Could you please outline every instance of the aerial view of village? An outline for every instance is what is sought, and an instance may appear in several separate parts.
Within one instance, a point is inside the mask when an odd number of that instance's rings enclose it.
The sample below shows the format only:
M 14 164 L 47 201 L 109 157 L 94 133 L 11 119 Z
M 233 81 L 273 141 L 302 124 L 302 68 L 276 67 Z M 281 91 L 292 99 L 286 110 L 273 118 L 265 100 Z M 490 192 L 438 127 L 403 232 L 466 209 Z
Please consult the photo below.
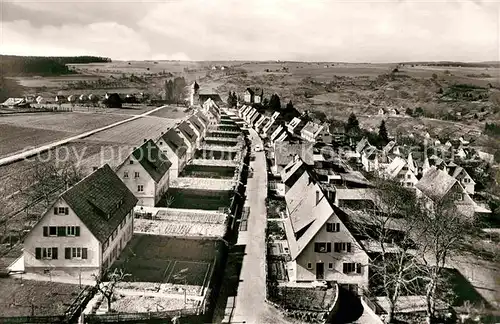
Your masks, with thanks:
M 221 0 L 199 1 L 34 1 L 0 0 L 0 323 L 263 323 L 350 323 L 369 324 L 500 323 L 500 4 L 494 2 L 308 1 L 281 0 L 246 2 Z

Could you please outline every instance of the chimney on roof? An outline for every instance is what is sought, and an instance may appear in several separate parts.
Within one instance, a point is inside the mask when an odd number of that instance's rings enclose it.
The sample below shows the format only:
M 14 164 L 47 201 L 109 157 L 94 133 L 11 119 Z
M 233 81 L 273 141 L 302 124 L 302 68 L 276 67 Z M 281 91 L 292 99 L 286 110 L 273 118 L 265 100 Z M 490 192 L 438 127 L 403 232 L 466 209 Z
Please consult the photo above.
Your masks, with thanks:
M 320 199 L 320 191 L 318 190 L 316 190 L 316 207 L 319 203 Z

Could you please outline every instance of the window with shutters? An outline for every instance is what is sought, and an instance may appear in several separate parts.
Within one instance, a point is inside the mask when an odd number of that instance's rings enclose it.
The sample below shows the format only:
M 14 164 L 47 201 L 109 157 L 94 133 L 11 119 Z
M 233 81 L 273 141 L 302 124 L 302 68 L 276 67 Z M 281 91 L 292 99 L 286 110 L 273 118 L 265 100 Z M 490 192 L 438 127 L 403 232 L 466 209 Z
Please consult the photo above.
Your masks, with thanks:
M 78 226 L 67 226 L 66 229 L 66 235 L 69 236 L 80 236 L 80 227 Z
M 143 185 L 138 185 L 138 190 L 136 191 L 141 192 L 145 191 L 144 190 L 144 189 Z
M 69 247 L 65 248 L 65 259 L 87 259 L 88 257 L 88 252 L 87 248 L 75 247 Z
M 57 248 L 55 247 L 52 247 L 48 248 L 41 248 L 41 256 L 43 259 L 50 260 L 57 259 L 58 257 L 57 252 Z
M 326 231 L 329 232 L 339 232 L 340 230 L 340 223 L 327 223 L 326 226 Z
M 62 215 L 68 215 L 69 213 L 69 208 L 67 207 L 58 207 L 58 209 L 57 214 Z
M 57 236 L 57 227 L 55 226 L 49 226 L 49 236 Z
M 348 242 L 337 242 L 335 243 L 334 244 L 334 252 L 351 252 L 352 250 L 352 243 Z
M 356 263 L 343 263 L 343 273 L 345 274 L 354 273 L 356 270 Z
M 315 242 L 314 251 L 320 253 L 324 253 L 331 252 L 331 243 L 327 242 Z
M 129 175 L 128 171 L 124 171 L 124 175 L 123 176 L 124 178 L 128 178 L 129 176 Z
M 135 172 L 134 175 L 135 178 L 139 178 L 140 175 L 139 172 Z

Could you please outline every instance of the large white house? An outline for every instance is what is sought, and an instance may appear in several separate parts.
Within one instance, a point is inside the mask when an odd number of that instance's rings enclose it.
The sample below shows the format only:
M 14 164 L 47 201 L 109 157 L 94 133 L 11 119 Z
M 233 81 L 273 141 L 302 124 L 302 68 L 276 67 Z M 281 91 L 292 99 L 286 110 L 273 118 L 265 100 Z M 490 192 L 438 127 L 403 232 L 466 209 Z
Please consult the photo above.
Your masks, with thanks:
M 318 184 L 314 179 L 300 158 L 297 158 L 283 169 L 281 175 L 287 189 L 285 195 L 287 210 L 287 218 L 283 221 L 291 259 L 287 264 L 287 270 L 290 281 L 297 282 L 311 282 L 317 280 L 333 281 L 346 285 L 350 285 L 352 290 L 368 287 L 368 276 L 369 258 L 367 253 L 361 244 L 352 234 L 338 215 Z
M 53 275 L 63 274 L 90 279 L 93 274 L 98 275 L 109 268 L 132 237 L 133 231 L 133 209 L 137 202 L 137 198 L 133 194 L 108 165 L 104 165 L 60 195 L 56 201 L 43 215 L 39 221 L 25 238 L 23 253 L 25 272 L 46 273 Z
M 131 154 L 122 164 L 117 170 L 118 175 L 129 189 L 139 200 L 138 205 L 154 207 L 160 200 L 169 187 L 169 169 L 172 164 L 168 158 L 156 144 L 152 140 L 148 140 Z
M 312 142 L 316 142 L 331 143 L 332 139 L 329 130 L 328 126 L 315 123 L 310 121 L 301 129 L 300 134 L 303 139 Z
M 410 163 L 406 160 L 400 157 L 395 157 L 392 162 L 387 165 L 382 174 L 384 178 L 390 179 L 399 182 L 401 186 L 410 188 L 414 188 L 418 180 L 415 171 L 415 167 Z

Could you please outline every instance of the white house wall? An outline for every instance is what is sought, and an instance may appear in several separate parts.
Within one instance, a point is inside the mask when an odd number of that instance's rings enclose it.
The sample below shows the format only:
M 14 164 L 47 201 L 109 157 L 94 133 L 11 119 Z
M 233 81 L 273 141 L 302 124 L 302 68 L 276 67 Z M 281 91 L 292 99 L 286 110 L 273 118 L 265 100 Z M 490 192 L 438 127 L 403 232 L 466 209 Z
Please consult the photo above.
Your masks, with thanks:
M 133 235 L 133 219 L 134 221 L 133 208 L 126 216 L 122 226 L 118 226 L 116 234 L 113 240 L 112 235 L 108 240 L 103 246 L 102 263 L 105 269 L 109 268 L 115 260 L 119 257 L 120 253 L 131 239 Z M 106 247 L 106 249 L 103 248 Z
M 137 205 L 142 206 L 147 206 L 154 207 L 156 201 L 155 196 L 156 190 L 156 186 L 155 182 L 138 161 L 135 160 L 131 155 L 118 170 L 117 174 L 123 182 L 136 197 L 138 201 Z M 143 192 L 138 191 L 138 186 L 143 185 Z M 139 172 L 139 177 L 135 177 L 135 172 Z M 124 177 L 126 173 L 128 173 L 128 177 Z M 133 164 L 129 164 L 132 159 Z
M 295 262 L 290 262 L 288 266 L 291 281 L 312 281 L 316 280 L 316 267 L 317 263 L 324 263 L 324 280 L 329 281 L 336 281 L 343 284 L 356 284 L 361 287 L 368 287 L 368 268 L 369 260 L 365 251 L 360 247 L 352 236 L 342 224 L 340 224 L 340 232 L 326 232 L 326 223 L 297 258 Z M 360 263 L 362 266 L 360 274 L 356 273 L 348 274 L 343 274 L 343 263 Z M 324 253 L 314 252 L 314 242 L 331 242 L 331 252 Z M 334 242 L 345 243 L 350 242 L 352 246 L 351 252 L 334 252 Z M 336 215 L 332 215 L 328 221 L 330 223 L 340 223 L 339 219 Z M 329 269 L 329 263 L 332 263 L 334 269 Z M 311 263 L 312 268 L 308 270 L 308 263 Z
M 24 258 L 25 270 L 28 273 L 32 272 L 43 273 L 46 269 L 50 270 L 51 274 L 77 274 L 81 271 L 83 277 L 91 277 L 91 274 L 99 274 L 99 269 L 101 262 L 101 244 L 61 197 L 43 216 L 41 220 L 31 231 L 24 241 L 24 249 L 23 254 Z M 80 236 L 43 236 L 43 226 L 80 226 Z M 36 259 L 35 252 L 35 247 L 46 248 L 57 248 L 58 258 L 57 260 Z M 65 259 L 65 248 L 71 248 L 73 247 L 87 248 L 87 259 Z M 61 214 L 54 215 L 54 207 L 68 207 L 69 210 L 68 215 Z

